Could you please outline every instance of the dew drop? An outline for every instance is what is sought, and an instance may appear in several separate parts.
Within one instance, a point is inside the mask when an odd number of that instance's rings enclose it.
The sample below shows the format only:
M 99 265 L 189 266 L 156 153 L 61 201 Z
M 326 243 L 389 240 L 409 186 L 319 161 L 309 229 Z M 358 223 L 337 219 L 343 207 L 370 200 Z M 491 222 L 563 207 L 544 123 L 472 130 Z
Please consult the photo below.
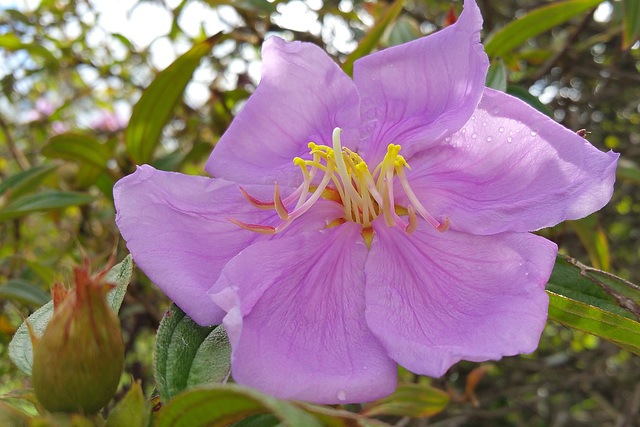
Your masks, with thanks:
M 471 118 L 473 120 L 477 119 L 476 118 L 475 115 L 472 115 Z
M 474 133 L 470 136 L 475 139 L 477 136 L 477 135 L 478 134 Z
M 445 142 L 450 142 L 451 141 L 451 137 L 446 137 L 445 140 Z
M 482 121 L 482 126 L 486 126 L 487 124 L 487 123 L 485 120 L 483 123 Z
M 536 136 L 537 134 L 537 132 L 533 131 L 531 131 L 530 135 L 532 136 Z
M 340 390 L 337 395 L 338 400 L 342 401 L 346 400 L 346 392 L 344 390 Z
M 500 127 L 499 130 L 499 132 L 502 132 L 500 133 L 504 132 L 504 127 Z
M 488 137 L 487 138 L 487 142 L 491 142 L 492 141 L 492 137 L 490 136 Z
M 462 129 L 461 132 L 463 134 L 467 133 L 466 132 L 466 129 Z
M 512 142 L 512 137 L 508 137 L 507 140 L 507 142 L 510 142 L 508 143 Z

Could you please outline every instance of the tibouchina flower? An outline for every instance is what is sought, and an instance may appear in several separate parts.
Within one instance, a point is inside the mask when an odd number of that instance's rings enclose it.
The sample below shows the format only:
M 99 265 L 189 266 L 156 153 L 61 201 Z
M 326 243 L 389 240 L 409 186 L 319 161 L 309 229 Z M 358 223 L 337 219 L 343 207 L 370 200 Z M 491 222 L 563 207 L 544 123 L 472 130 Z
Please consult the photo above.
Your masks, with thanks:
M 201 326 L 223 322 L 232 344 L 232 374 L 236 381 L 282 398 L 297 398 L 325 404 L 368 401 L 390 394 L 396 387 L 397 363 L 418 374 L 439 376 L 459 360 L 481 361 L 535 351 L 547 316 L 548 299 L 544 290 L 557 254 L 556 244 L 528 232 L 593 213 L 605 205 L 612 195 L 617 154 L 600 152 L 583 139 L 512 96 L 483 87 L 489 62 L 479 41 L 482 18 L 474 0 L 466 0 L 458 22 L 432 35 L 364 57 L 355 63 L 353 81 L 317 46 L 272 37 L 263 44 L 262 81 L 213 151 L 205 168 L 215 179 L 162 172 L 145 165 L 118 183 L 114 189 L 118 225 L 137 264 L 174 302 Z

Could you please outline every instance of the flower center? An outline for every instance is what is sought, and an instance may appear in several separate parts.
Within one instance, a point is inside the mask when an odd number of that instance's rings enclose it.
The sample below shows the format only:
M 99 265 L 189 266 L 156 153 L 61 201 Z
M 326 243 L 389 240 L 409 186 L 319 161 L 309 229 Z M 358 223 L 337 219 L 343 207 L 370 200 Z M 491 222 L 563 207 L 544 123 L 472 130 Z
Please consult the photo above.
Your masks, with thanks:
M 280 196 L 279 185 L 275 184 L 274 202 L 263 202 L 251 197 L 241 186 L 240 189 L 249 202 L 260 209 L 275 209 L 282 220 L 281 224 L 275 227 L 260 225 L 248 224 L 230 218 L 230 221 L 245 229 L 264 234 L 275 234 L 285 229 L 291 222 L 305 213 L 321 197 L 341 203 L 344 209 L 344 217 L 329 224 L 328 228 L 348 221 L 356 222 L 363 225 L 363 235 L 370 245 L 371 221 L 382 215 L 388 227 L 398 226 L 409 235 L 417 228 L 416 212 L 435 228 L 444 233 L 449 225 L 449 218 L 439 223 L 422 205 L 409 185 L 404 170 L 411 167 L 399 153 L 401 146 L 389 144 L 385 157 L 371 174 L 368 166 L 358 154 L 341 145 L 340 135 L 342 131 L 338 128 L 333 130 L 332 147 L 308 143 L 312 160 L 295 158 L 293 163 L 301 168 L 304 182 L 289 196 L 283 200 Z M 393 180 L 396 176 L 410 203 L 406 208 L 395 205 Z M 323 175 L 317 185 L 311 185 L 319 174 Z M 286 208 L 298 199 L 292 210 Z M 403 214 L 408 215 L 408 222 L 401 218 Z

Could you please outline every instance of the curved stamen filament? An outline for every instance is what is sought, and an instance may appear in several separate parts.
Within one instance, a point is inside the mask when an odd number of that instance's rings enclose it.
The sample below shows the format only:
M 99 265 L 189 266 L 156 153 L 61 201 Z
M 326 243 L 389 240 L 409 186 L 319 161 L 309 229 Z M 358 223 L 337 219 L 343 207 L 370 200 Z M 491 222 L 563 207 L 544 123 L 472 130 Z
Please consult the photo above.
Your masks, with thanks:
M 431 225 L 439 231 L 443 232 L 447 230 L 449 226 L 449 218 L 446 218 L 444 222 L 440 223 L 424 208 L 411 188 L 408 182 L 402 166 L 399 166 L 395 169 L 402 187 L 404 189 L 405 193 L 419 214 Z

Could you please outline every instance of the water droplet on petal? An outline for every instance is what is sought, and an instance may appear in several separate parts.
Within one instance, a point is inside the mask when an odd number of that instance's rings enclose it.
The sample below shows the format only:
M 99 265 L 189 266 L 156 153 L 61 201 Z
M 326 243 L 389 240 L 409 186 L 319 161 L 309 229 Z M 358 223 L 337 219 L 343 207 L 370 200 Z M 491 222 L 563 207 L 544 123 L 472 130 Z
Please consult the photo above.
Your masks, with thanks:
M 537 134 L 537 132 L 535 131 L 531 131 L 531 136 L 536 136 Z
M 340 390 L 337 395 L 338 400 L 342 401 L 346 400 L 346 392 L 344 390 Z
M 499 132 L 502 132 L 500 133 L 504 132 L 504 127 L 500 127 L 499 130 Z
M 507 140 L 507 142 L 510 142 L 508 143 L 512 142 L 512 137 L 508 137 Z
M 475 134 L 474 132 L 471 136 L 473 136 L 471 137 L 475 139 L 477 136 L 476 132 Z
M 483 123 L 482 121 L 482 126 L 486 126 L 487 124 L 487 123 L 485 120 Z
M 492 141 L 492 137 L 490 136 L 488 137 L 487 138 L 487 142 L 491 142 Z
M 465 134 L 466 132 L 465 128 L 464 130 L 463 128 L 461 131 L 462 134 Z
M 475 115 L 472 115 L 471 118 L 473 120 L 477 119 L 476 118 Z
M 445 142 L 450 142 L 451 141 L 451 137 L 446 137 L 445 140 Z

